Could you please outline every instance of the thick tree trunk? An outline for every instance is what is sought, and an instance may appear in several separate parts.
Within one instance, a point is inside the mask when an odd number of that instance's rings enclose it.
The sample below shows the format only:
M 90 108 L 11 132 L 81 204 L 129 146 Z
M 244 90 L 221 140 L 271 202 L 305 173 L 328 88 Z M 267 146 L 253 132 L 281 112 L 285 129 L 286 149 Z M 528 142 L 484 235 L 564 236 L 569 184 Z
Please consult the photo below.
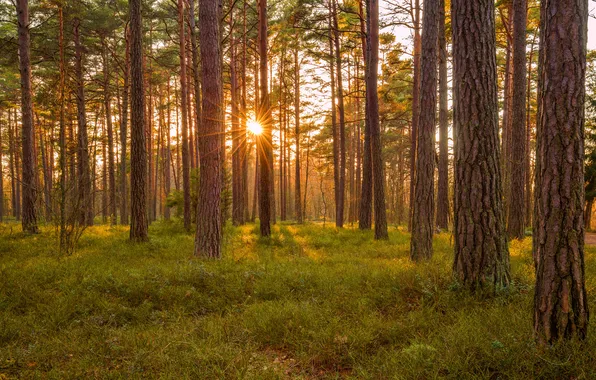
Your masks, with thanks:
M 367 41 L 366 90 L 366 94 L 368 113 L 370 128 L 371 150 L 372 170 L 374 195 L 375 239 L 387 239 L 388 235 L 385 202 L 385 189 L 384 166 L 382 155 L 382 147 L 380 131 L 379 115 L 378 94 L 377 90 L 378 74 L 379 28 L 379 5 L 378 0 L 368 0 L 367 5 Z
M 220 42 L 220 24 L 222 4 L 220 0 L 200 0 L 199 5 L 200 45 L 202 68 L 202 120 L 199 135 L 200 164 L 201 170 L 199 182 L 197 230 L 195 240 L 195 255 L 210 258 L 221 258 L 222 223 L 221 201 L 223 161 L 222 154 L 221 136 L 224 131 L 223 115 L 222 54 Z
M 420 95 L 421 95 L 419 106 L 425 111 L 419 113 L 417 151 L 416 160 L 414 199 L 412 217 L 412 229 L 410 256 L 412 260 L 417 261 L 431 258 L 433 251 L 432 241 L 434 226 L 434 194 L 435 148 L 437 77 L 438 37 L 439 14 L 441 5 L 439 0 L 424 0 L 424 8 L 422 38 Z
M 332 12 L 335 53 L 335 59 L 337 78 L 337 93 L 339 120 L 338 140 L 339 142 L 339 161 L 338 196 L 336 208 L 336 226 L 342 228 L 344 222 L 345 192 L 346 160 L 345 113 L 343 90 L 343 81 L 340 39 L 338 22 L 337 7 L 337 0 L 330 0 L 332 3 Z
M 454 111 L 455 172 L 454 231 L 455 248 L 454 273 L 466 287 L 473 289 L 485 286 L 496 287 L 507 286 L 510 281 L 509 255 L 504 228 L 499 150 L 496 65 L 494 4 L 493 0 L 479 0 L 472 2 L 465 0 L 452 0 L 451 8 L 453 35 Z
M 142 23 L 141 14 L 141 0 L 129 0 L 130 23 L 131 61 L 131 218 L 130 239 L 134 241 L 144 241 L 148 239 L 148 225 L 146 204 L 147 200 L 147 155 L 145 135 L 143 73 Z
M 509 209 L 508 214 L 508 238 L 513 239 L 523 239 L 525 235 L 525 186 L 526 168 L 525 164 L 526 154 L 526 86 L 526 0 L 513 0 L 513 70 L 512 85 L 513 89 L 512 100 L 511 145 L 510 184 L 508 200 Z
M 584 115 L 588 0 L 544 0 L 541 4 L 541 39 L 539 71 L 539 111 L 537 127 L 535 206 L 533 248 L 536 270 L 536 281 L 534 303 L 534 332 L 539 344 L 549 344 L 575 337 L 585 339 L 588 329 L 589 315 L 584 273 L 584 151 Z
M 260 229 L 261 236 L 270 236 L 271 232 L 271 208 L 272 204 L 271 199 L 273 195 L 272 187 L 273 169 L 272 134 L 272 120 L 269 99 L 268 83 L 267 38 L 267 0 L 258 0 L 259 21 L 258 30 L 260 65 L 260 103 L 258 113 L 258 122 L 263 126 L 263 134 L 257 138 L 258 144 L 260 174 L 259 193 L 259 207 Z
M 185 30 L 184 5 L 184 0 L 178 0 L 178 15 L 179 37 L 180 76 L 180 94 L 181 102 L 180 106 L 181 116 L 182 142 L 182 165 L 183 199 L 183 214 L 184 228 L 189 232 L 191 227 L 191 209 L 190 186 L 190 165 L 189 148 L 188 125 L 188 97 L 186 65 Z
M 413 79 L 412 102 L 412 117 L 410 133 L 410 186 L 408 230 L 412 231 L 412 220 L 414 200 L 415 175 L 416 163 L 416 156 L 418 136 L 418 128 L 420 108 L 420 78 L 421 52 L 422 48 L 421 44 L 420 27 L 420 5 L 419 0 L 415 0 L 413 14 L 414 36 L 413 65 Z
M 76 18 L 73 21 L 74 28 L 73 32 L 75 49 L 76 100 L 77 104 L 78 140 L 78 159 L 77 163 L 78 189 L 78 208 L 80 211 L 79 222 L 84 225 L 93 225 L 93 218 L 94 214 L 92 196 L 92 182 L 89 158 L 89 146 L 85 105 L 85 97 L 83 73 L 83 48 L 80 38 L 80 19 Z
M 21 120 L 22 128 L 22 166 L 21 170 L 22 174 L 22 228 L 24 232 L 31 233 L 38 233 L 36 206 L 35 167 L 33 114 L 32 109 L 31 76 L 30 48 L 29 15 L 28 0 L 18 0 L 17 3 L 19 54 L 19 64 L 21 80 L 21 108 L 22 116 Z
M 443 230 L 448 230 L 449 214 L 449 168 L 448 141 L 449 137 L 448 132 L 448 84 L 447 61 L 447 52 L 445 28 L 445 0 L 440 0 L 439 19 L 439 120 L 439 153 L 438 174 L 436 222 L 437 227 Z

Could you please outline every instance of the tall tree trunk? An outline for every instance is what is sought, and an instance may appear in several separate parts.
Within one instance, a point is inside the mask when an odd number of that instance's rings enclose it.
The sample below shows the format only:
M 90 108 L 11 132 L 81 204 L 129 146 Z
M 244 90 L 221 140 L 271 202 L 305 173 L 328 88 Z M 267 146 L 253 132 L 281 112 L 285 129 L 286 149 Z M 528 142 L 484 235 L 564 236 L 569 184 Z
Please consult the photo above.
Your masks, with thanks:
M 243 218 L 245 223 L 249 219 L 248 198 L 248 159 L 247 136 L 247 77 L 246 75 L 247 65 L 247 2 L 246 0 L 243 3 L 243 24 L 242 47 L 242 65 L 241 72 L 242 94 L 241 100 L 242 114 L 242 119 L 240 133 L 240 140 L 239 151 L 242 174 L 242 188 Z
M 329 4 L 329 14 L 330 12 L 328 37 L 329 41 L 329 63 L 330 79 L 331 101 L 331 116 L 333 160 L 334 195 L 336 227 L 338 222 L 338 211 L 340 208 L 340 173 L 341 169 L 340 156 L 340 144 L 337 126 L 336 88 L 335 65 L 335 53 L 334 40 L 332 35 L 331 4 Z M 335 0 L 329 0 L 330 2 Z
M 131 218 L 130 239 L 134 241 L 144 241 L 148 239 L 147 200 L 147 151 L 145 138 L 144 101 L 142 29 L 141 6 L 141 0 L 129 0 L 131 53 L 131 174 Z
M 504 217 L 507 222 L 510 201 L 509 197 L 511 190 L 511 171 L 512 129 L 513 120 L 512 115 L 513 85 L 513 23 L 513 0 L 504 0 L 504 6 L 507 10 L 507 18 L 503 20 L 506 36 L 506 53 L 505 74 L 503 94 L 503 107 L 501 153 L 502 177 L 504 200 Z
M 130 63 L 130 49 L 129 32 L 128 28 L 125 32 L 125 42 L 126 46 L 124 72 L 123 94 L 121 115 L 120 122 L 120 166 L 120 222 L 123 226 L 128 224 L 128 205 L 127 182 L 127 136 L 129 97 L 129 85 Z
M 234 0 L 230 2 L 229 28 L 230 26 L 230 70 L 231 114 L 232 140 L 232 221 L 234 225 L 242 225 L 244 222 L 243 186 L 242 179 L 242 165 L 240 155 L 240 146 L 242 138 L 240 131 L 239 122 L 238 81 L 237 76 L 235 39 L 233 34 L 234 16 Z
M 28 0 L 18 0 L 17 3 L 19 54 L 19 64 L 21 80 L 22 144 L 22 218 L 22 228 L 24 232 L 31 233 L 38 233 L 36 206 L 35 169 L 34 140 L 33 114 L 32 109 L 31 76 L 30 47 L 29 16 Z
M 341 53 L 337 9 L 337 0 L 330 0 L 332 3 L 332 13 L 334 37 L 336 73 L 337 73 L 337 96 L 338 102 L 339 124 L 338 136 L 339 146 L 339 166 L 338 195 L 336 213 L 336 227 L 343 227 L 345 202 L 345 187 L 346 165 L 346 149 L 345 126 L 345 112 L 343 90 L 343 82 Z
M 171 188 L 171 166 L 172 162 L 171 155 L 172 157 L 171 136 L 171 110 L 170 87 L 170 83 L 171 79 L 169 76 L 166 86 L 166 97 L 167 104 L 166 108 L 167 116 L 167 127 L 165 128 L 166 140 L 165 154 L 163 166 L 164 174 L 164 191 L 166 199 L 169 196 Z M 167 206 L 167 200 L 164 209 L 164 219 L 169 220 L 170 218 L 170 207 Z
M 433 221 L 435 208 L 434 197 L 435 146 L 437 78 L 437 65 L 438 51 L 440 0 L 424 0 L 424 8 L 422 38 L 420 96 L 421 95 L 419 106 L 425 111 L 419 113 L 417 151 L 416 160 L 414 201 L 412 216 L 412 228 L 410 258 L 416 261 L 432 258 L 433 250 L 432 242 L 434 225 Z
M 3 222 L 4 210 L 4 185 L 3 166 L 2 162 L 3 158 L 3 149 L 2 128 L 1 129 L 2 123 L 1 124 L 2 115 L 2 111 L 0 108 L 0 223 Z
M 199 147 L 200 134 L 199 133 L 202 118 L 201 113 L 201 88 L 199 64 L 199 57 L 197 37 L 195 9 L 195 0 L 189 0 L 190 33 L 192 54 L 192 61 L 194 89 L 195 120 L 195 134 L 196 148 L 195 159 L 200 160 Z
M 11 208 L 13 217 L 18 220 L 17 215 L 18 206 L 19 198 L 17 195 L 17 171 L 18 173 L 16 158 L 16 139 L 14 131 L 17 128 L 13 126 L 10 108 L 8 111 L 8 142 L 9 160 L 11 184 Z M 16 125 L 16 119 L 15 122 Z
M 64 19 L 63 8 L 61 5 L 58 10 L 59 28 L 59 46 L 60 62 L 59 99 L 59 169 L 60 173 L 59 202 L 59 236 L 60 252 L 66 252 L 68 248 L 67 243 L 66 219 L 67 205 L 67 197 L 68 193 L 67 186 L 67 157 L 68 153 L 66 139 L 65 101 L 66 81 L 66 65 L 64 39 Z
M 110 223 L 114 226 L 117 222 L 116 199 L 115 163 L 114 154 L 114 143 L 111 108 L 110 85 L 109 60 L 107 43 L 104 39 L 103 43 L 104 45 L 104 106 L 107 130 L 108 148 L 108 165 L 109 199 L 109 207 Z
M 508 201 L 508 235 L 510 239 L 523 239 L 525 235 L 525 183 L 526 169 L 525 162 L 526 156 L 525 152 L 526 146 L 526 73 L 526 0 L 513 0 L 513 71 L 512 84 L 513 90 L 512 99 L 511 146 L 510 183 Z
M 77 164 L 78 186 L 78 208 L 80 211 L 79 222 L 84 225 L 93 225 L 93 218 L 94 214 L 92 198 L 92 182 L 89 158 L 89 146 L 85 105 L 85 97 L 83 73 L 83 48 L 80 37 L 80 19 L 76 17 L 73 21 L 74 30 L 73 31 L 75 50 L 76 99 L 77 103 L 78 143 L 78 160 Z
M 378 0 L 368 0 L 367 5 L 367 46 L 366 85 L 366 95 L 370 128 L 371 152 L 374 198 L 374 209 L 375 223 L 374 227 L 375 235 L 375 239 L 387 239 L 388 235 L 385 202 L 385 189 L 384 166 L 382 155 L 382 147 L 379 118 L 378 91 L 377 93 L 378 71 L 379 31 L 379 5 Z
M 449 210 L 449 183 L 448 128 L 448 84 L 447 61 L 447 52 L 445 28 L 445 0 L 440 0 L 439 19 L 439 149 L 438 180 L 436 222 L 437 227 L 444 230 L 448 230 Z
M 371 229 L 372 225 L 372 211 L 373 189 L 373 175 L 371 149 L 371 138 L 369 114 L 369 109 L 367 103 L 369 98 L 365 95 L 365 122 L 363 147 L 362 172 L 362 178 L 361 182 L 362 186 L 360 203 L 359 218 L 359 229 L 364 230 Z M 359 0 L 359 6 L 361 42 L 364 60 L 368 66 L 367 56 L 368 52 L 366 33 L 367 26 L 365 22 L 366 18 L 364 13 L 363 4 L 364 0 Z
M 195 254 L 202 257 L 215 258 L 221 257 L 222 224 L 221 199 L 223 167 L 221 137 L 224 130 L 222 70 L 222 55 L 220 39 L 221 0 L 200 0 L 199 7 L 200 43 L 202 68 L 203 114 L 199 143 L 201 173 L 199 182 L 197 230 L 195 240 Z
M 189 232 L 191 227 L 191 209 L 190 186 L 190 165 L 189 148 L 188 125 L 188 95 L 186 71 L 185 25 L 184 10 L 184 0 L 178 0 L 178 15 L 179 37 L 180 76 L 180 94 L 181 102 L 180 109 L 181 113 L 182 145 L 182 168 L 183 190 L 183 214 L 184 228 Z
M 534 301 L 534 332 L 539 344 L 549 344 L 575 337 L 583 339 L 587 336 L 589 315 L 584 273 L 584 236 L 585 232 L 583 211 L 584 203 L 584 120 L 588 0 L 565 0 L 561 1 L 543 0 L 541 4 L 539 83 L 539 101 L 540 107 L 537 126 L 536 179 L 533 249 L 536 271 L 536 281 Z
M 473 289 L 485 286 L 494 287 L 507 286 L 510 281 L 509 253 L 504 232 L 504 225 L 499 151 L 495 32 L 494 5 L 493 0 L 478 0 L 472 3 L 466 0 L 452 0 L 451 7 L 453 38 L 455 177 L 454 224 L 455 255 L 453 268 L 456 276 L 467 287 Z
M 413 81 L 412 104 L 412 118 L 410 130 L 410 188 L 408 230 L 412 231 L 412 221 L 414 198 L 416 156 L 418 136 L 418 128 L 420 108 L 420 76 L 421 78 L 420 67 L 421 63 L 420 60 L 422 45 L 421 47 L 420 24 L 420 4 L 419 0 L 415 0 L 413 14 L 414 36 L 413 66 Z
M 294 51 L 294 101 L 295 133 L 295 185 L 294 198 L 295 218 L 298 223 L 303 223 L 303 217 L 301 195 L 301 172 L 300 149 L 300 137 L 301 139 L 300 130 L 300 73 L 299 52 L 299 48 L 297 44 Z
M 259 193 L 259 207 L 260 229 L 261 236 L 266 237 L 271 235 L 271 208 L 272 204 L 271 200 L 273 185 L 272 181 L 273 177 L 272 127 L 272 120 L 269 99 L 268 81 L 267 40 L 267 0 L 258 0 L 258 15 L 259 19 L 258 28 L 258 48 L 260 60 L 260 103 L 258 111 L 258 122 L 263 126 L 263 133 L 257 137 L 259 157 L 260 174 Z

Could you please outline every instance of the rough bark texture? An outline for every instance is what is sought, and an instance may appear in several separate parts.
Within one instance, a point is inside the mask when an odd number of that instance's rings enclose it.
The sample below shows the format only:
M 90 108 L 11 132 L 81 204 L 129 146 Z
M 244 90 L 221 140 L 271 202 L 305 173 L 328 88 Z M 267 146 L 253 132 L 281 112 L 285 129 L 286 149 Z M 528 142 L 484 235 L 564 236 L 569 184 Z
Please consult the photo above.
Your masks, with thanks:
M 134 241 L 144 241 L 148 239 L 148 225 L 146 204 L 147 200 L 146 194 L 147 188 L 147 155 L 145 135 L 143 75 L 143 68 L 141 0 L 129 0 L 130 21 L 131 65 L 131 218 L 130 239 Z
M 89 159 L 89 145 L 85 104 L 85 97 L 83 73 L 83 48 L 80 38 L 80 20 L 76 17 L 73 22 L 74 29 L 73 31 L 75 50 L 76 99 L 77 105 L 78 138 L 77 157 L 78 195 L 78 208 L 80 212 L 79 223 L 86 225 L 93 225 L 93 217 L 92 184 L 91 171 Z
M 19 44 L 19 64 L 21 80 L 21 107 L 22 115 L 21 119 L 22 127 L 22 198 L 22 228 L 24 232 L 31 233 L 38 233 L 36 206 L 35 169 L 34 140 L 33 114 L 32 110 L 31 77 L 30 46 L 29 19 L 28 0 L 17 0 L 17 7 Z
M 480 0 L 472 2 L 465 0 L 453 0 L 451 9 L 453 34 L 454 112 L 455 172 L 454 229 L 455 250 L 454 273 L 467 288 L 507 286 L 510 282 L 509 255 L 504 228 L 499 150 L 494 7 L 494 2 L 490 0 Z
M 259 166 L 260 170 L 259 175 L 259 208 L 260 230 L 261 236 L 270 236 L 271 232 L 271 213 L 273 189 L 272 183 L 273 175 L 272 130 L 272 122 L 271 111 L 269 102 L 268 79 L 267 44 L 267 0 L 259 0 L 258 5 L 259 16 L 258 35 L 258 47 L 260 59 L 260 73 L 259 77 L 260 81 L 260 103 L 258 111 L 258 122 L 262 125 L 263 131 L 261 135 L 257 137 Z
M 412 227 L 412 218 L 414 198 L 416 159 L 418 128 L 420 108 L 419 104 L 420 98 L 420 63 L 421 49 L 420 22 L 420 5 L 419 0 L 415 0 L 413 12 L 414 38 L 413 65 L 413 81 L 412 104 L 412 117 L 410 133 L 410 187 L 408 229 L 411 231 Z
M 437 197 L 436 226 L 443 230 L 448 230 L 449 214 L 449 184 L 448 127 L 448 85 L 447 62 L 447 52 L 445 28 L 445 0 L 440 0 L 439 19 L 439 120 L 439 153 L 438 174 Z
M 369 110 L 365 99 L 365 115 L 364 132 L 362 167 L 361 194 L 359 212 L 359 229 L 364 230 L 371 229 L 372 225 L 372 209 L 373 191 L 371 149 Z M 363 4 L 364 0 L 359 0 L 360 26 L 362 50 L 365 62 L 367 61 L 368 47 L 367 49 L 366 27 L 365 22 L 366 18 L 364 13 Z
M 512 82 L 513 92 L 512 96 L 511 146 L 510 183 L 508 201 L 509 210 L 507 214 L 508 218 L 507 228 L 509 239 L 523 239 L 525 235 L 525 184 L 526 168 L 525 164 L 526 134 L 526 34 L 526 0 L 513 0 L 513 73 Z
M 343 80 L 340 41 L 340 37 L 338 24 L 337 5 L 337 0 L 332 0 L 333 25 L 335 54 L 335 59 L 337 78 L 337 92 L 339 123 L 338 137 L 339 145 L 339 161 L 338 196 L 336 208 L 336 226 L 342 228 L 344 221 L 345 197 L 346 158 L 345 113 L 343 89 Z
M 385 189 L 384 166 L 382 155 L 382 147 L 380 129 L 378 95 L 377 89 L 378 75 L 379 29 L 379 5 L 378 0 L 368 0 L 367 5 L 367 47 L 366 86 L 366 95 L 370 128 L 372 171 L 374 195 L 375 239 L 387 239 L 388 235 L 385 202 Z
M 202 121 L 199 136 L 200 165 L 201 169 L 199 184 L 197 228 L 195 242 L 195 254 L 202 257 L 215 258 L 221 257 L 222 224 L 221 202 L 222 180 L 222 153 L 221 136 L 224 131 L 223 119 L 222 56 L 220 41 L 220 24 L 222 4 L 220 0 L 200 0 L 199 8 L 200 41 L 202 84 Z
M 230 71 L 231 113 L 232 141 L 232 220 L 234 225 L 240 225 L 244 223 L 244 201 L 243 176 L 243 167 L 240 155 L 240 145 L 245 137 L 241 136 L 239 120 L 239 106 L 238 95 L 239 91 L 237 70 L 235 38 L 232 32 L 230 35 Z M 234 18 L 234 4 L 232 0 L 230 4 L 230 8 L 229 22 L 230 30 L 233 30 Z
M 424 0 L 424 6 L 421 61 L 420 106 L 425 111 L 419 113 L 418 134 L 416 157 L 415 184 L 414 199 L 412 215 L 412 229 L 410 255 L 411 259 L 416 261 L 431 258 L 433 250 L 432 243 L 434 221 L 434 190 L 435 152 L 436 110 L 438 46 L 438 29 L 440 0 Z
M 533 248 L 536 270 L 536 280 L 534 304 L 534 333 L 539 343 L 548 344 L 575 337 L 584 339 L 587 333 L 589 316 L 584 273 L 584 219 L 583 215 L 584 199 L 584 109 L 588 0 L 544 0 L 541 4 L 541 40 L 539 70 L 539 100 L 540 108 L 537 127 L 535 206 Z
M 123 226 L 128 224 L 128 205 L 127 182 L 127 146 L 129 94 L 130 60 L 130 49 L 129 32 L 127 29 L 126 36 L 126 53 L 124 71 L 122 107 L 120 122 L 120 205 L 120 222 Z

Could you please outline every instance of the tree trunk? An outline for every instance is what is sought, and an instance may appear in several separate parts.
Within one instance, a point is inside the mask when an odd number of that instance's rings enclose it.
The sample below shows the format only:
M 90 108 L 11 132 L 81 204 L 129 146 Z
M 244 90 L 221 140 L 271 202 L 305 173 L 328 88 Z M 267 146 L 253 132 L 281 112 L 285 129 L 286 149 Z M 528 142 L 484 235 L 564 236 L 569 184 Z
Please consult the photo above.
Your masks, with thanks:
M 336 227 L 343 227 L 345 202 L 345 187 L 346 165 L 345 111 L 344 103 L 343 88 L 342 62 L 341 58 L 340 39 L 338 23 L 337 6 L 337 0 L 330 0 L 332 3 L 332 13 L 334 37 L 336 73 L 337 73 L 337 96 L 338 102 L 339 124 L 338 136 L 339 146 L 339 164 L 338 195 L 336 213 Z
M 120 152 L 121 156 L 120 163 L 121 166 L 120 171 L 120 222 L 123 226 L 128 224 L 128 205 L 127 182 L 127 134 L 129 98 L 129 85 L 130 63 L 130 51 L 129 30 L 125 32 L 126 36 L 125 41 L 126 47 L 124 71 L 123 96 L 120 123 Z
M 585 228 L 588 232 L 592 230 L 591 225 L 592 214 L 594 201 L 594 198 L 593 198 L 586 201 L 586 205 L 584 213 Z
M 494 4 L 493 0 L 478 0 L 472 3 L 466 0 L 452 0 L 454 99 L 455 184 L 454 223 L 455 256 L 453 269 L 456 276 L 467 288 L 474 289 L 486 286 L 495 288 L 508 285 L 510 281 L 509 253 L 504 232 L 504 225 L 500 171 L 497 92 Z
M 412 231 L 412 221 L 414 198 L 416 159 L 418 132 L 418 128 L 420 108 L 419 104 L 420 100 L 420 64 L 421 54 L 420 17 L 420 5 L 419 0 L 415 0 L 413 14 L 414 36 L 413 66 L 413 81 L 412 104 L 412 117 L 410 133 L 410 186 L 408 230 Z
M 301 139 L 300 130 L 300 71 L 298 46 L 296 46 L 294 52 L 294 105 L 295 127 L 295 192 L 294 190 L 295 203 L 294 208 L 296 220 L 299 223 L 303 223 L 303 217 L 301 195 L 301 172 L 300 149 L 300 137 Z
M 108 154 L 108 169 L 109 191 L 109 212 L 111 225 L 117 224 L 116 204 L 115 164 L 114 155 L 114 144 L 112 120 L 111 107 L 109 67 L 109 60 L 107 44 L 104 40 L 104 107 L 107 127 L 108 149 L 107 156 Z
M 130 239 L 134 241 L 146 241 L 148 237 L 148 225 L 146 204 L 147 200 L 147 151 L 145 137 L 144 100 L 142 30 L 141 7 L 141 0 L 129 0 L 131 52 L 131 171 L 131 218 Z
M 510 183 L 508 202 L 509 207 L 507 228 L 509 239 L 523 239 L 525 235 L 525 183 L 526 169 L 525 165 L 526 133 L 526 77 L 526 0 L 513 0 L 513 70 L 512 85 L 513 89 L 512 100 L 511 144 Z
M 21 80 L 22 142 L 22 228 L 24 232 L 31 233 L 38 233 L 36 206 L 35 167 L 34 142 L 34 132 L 32 106 L 31 79 L 30 45 L 29 16 L 28 0 L 18 0 L 17 3 L 19 55 L 19 64 Z
M 433 250 L 432 242 L 434 225 L 434 192 L 435 148 L 437 77 L 438 37 L 439 14 L 441 5 L 439 0 L 424 0 L 424 6 L 422 38 L 420 95 L 421 95 L 419 106 L 425 111 L 419 113 L 417 151 L 416 160 L 414 202 L 412 216 L 412 226 L 410 258 L 416 261 L 432 258 Z
M 369 111 L 367 103 L 368 99 L 365 95 L 365 122 L 363 147 L 362 172 L 362 178 L 361 182 L 362 186 L 360 202 L 359 219 L 359 229 L 364 230 L 371 229 L 372 225 L 373 176 L 372 172 L 371 143 Z M 363 3 L 364 0 L 359 0 L 360 27 L 363 55 L 367 66 L 368 64 L 367 57 L 368 53 L 367 34 L 365 30 L 367 27 L 364 20 L 367 19 L 364 14 Z
M 166 199 L 166 204 L 164 208 L 164 219 L 169 220 L 170 218 L 170 207 L 167 206 L 167 197 L 169 196 L 171 188 L 171 169 L 172 162 L 171 155 L 172 157 L 171 138 L 171 111 L 170 88 L 170 81 L 171 79 L 168 75 L 168 80 L 166 86 L 166 97 L 167 105 L 166 109 L 167 115 L 167 128 L 165 128 L 166 139 L 165 154 L 163 166 L 164 174 L 164 191 Z
M 259 195 L 259 207 L 260 229 L 261 236 L 266 237 L 271 235 L 271 205 L 273 161 L 272 142 L 272 119 L 269 101 L 268 80 L 267 41 L 267 0 L 258 0 L 258 13 L 259 17 L 258 34 L 258 47 L 260 59 L 260 103 L 258 111 L 258 122 L 263 126 L 263 132 L 261 136 L 257 136 L 260 172 Z
M 388 235 L 384 192 L 385 190 L 384 165 L 382 155 L 382 147 L 380 131 L 379 115 L 378 94 L 377 90 L 378 74 L 379 28 L 379 5 L 378 0 L 369 0 L 367 3 L 367 42 L 366 89 L 366 94 L 368 113 L 370 128 L 371 152 L 374 197 L 375 233 L 375 239 L 387 239 Z
M 584 157 L 584 118 L 588 0 L 565 0 L 561 1 L 545 0 L 541 2 L 540 51 L 539 76 L 539 111 L 537 127 L 535 206 L 533 245 L 536 271 L 536 281 L 534 303 L 534 333 L 538 342 L 545 345 L 576 337 L 584 340 L 587 336 L 589 315 L 584 273 Z
M 231 32 L 230 37 L 230 82 L 231 104 L 232 149 L 232 221 L 234 225 L 242 225 L 244 222 L 243 185 L 242 181 L 243 171 L 243 167 L 240 156 L 240 145 L 244 136 L 241 136 L 239 124 L 238 80 L 237 76 L 235 39 L 233 34 L 234 16 L 234 1 L 232 0 L 230 4 L 229 27 Z
M 448 141 L 449 137 L 448 132 L 448 84 L 447 61 L 447 52 L 445 28 L 445 0 L 440 0 L 439 19 L 439 120 L 439 152 L 437 198 L 436 223 L 437 227 L 443 230 L 448 230 L 449 212 L 449 168 Z
M 80 211 L 79 222 L 84 225 L 93 225 L 93 218 L 94 214 L 92 198 L 92 182 L 89 158 L 89 146 L 85 105 L 85 97 L 83 73 L 83 48 L 80 38 L 80 19 L 76 18 L 73 20 L 74 26 L 73 32 L 75 49 L 76 100 L 77 104 L 78 140 L 78 160 L 77 164 L 78 186 L 78 208 Z
M 202 68 L 202 120 L 199 135 L 200 166 L 201 170 L 199 182 L 197 227 L 195 241 L 195 255 L 210 258 L 221 258 L 222 223 L 221 201 L 223 161 L 222 154 L 221 136 L 224 131 L 222 68 L 222 54 L 220 42 L 220 24 L 222 4 L 220 0 L 200 0 L 199 5 L 200 45 Z
M 191 209 L 190 186 L 190 165 L 189 148 L 188 125 L 188 95 L 186 71 L 185 25 L 184 10 L 184 0 L 178 0 L 178 15 L 179 37 L 180 76 L 180 86 L 181 90 L 180 95 L 181 100 L 180 109 L 181 113 L 182 145 L 182 169 L 183 191 L 183 214 L 184 228 L 189 232 L 191 228 Z

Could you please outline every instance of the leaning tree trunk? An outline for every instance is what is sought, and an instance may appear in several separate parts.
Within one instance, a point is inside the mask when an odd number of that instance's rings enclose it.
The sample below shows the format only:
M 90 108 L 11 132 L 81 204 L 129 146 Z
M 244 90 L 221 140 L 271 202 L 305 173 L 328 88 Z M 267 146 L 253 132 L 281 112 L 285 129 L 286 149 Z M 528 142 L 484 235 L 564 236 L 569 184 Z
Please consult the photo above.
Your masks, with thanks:
M 449 183 L 448 128 L 448 85 L 447 62 L 447 52 L 445 28 L 445 0 L 440 0 L 439 19 L 439 120 L 439 160 L 438 164 L 437 197 L 436 224 L 440 229 L 447 230 L 449 218 Z
M 465 0 L 452 0 L 451 6 L 453 38 L 454 108 L 455 185 L 454 220 L 455 259 L 453 268 L 456 276 L 468 288 L 475 289 L 486 285 L 493 287 L 506 286 L 510 283 L 509 253 L 504 232 L 498 127 L 494 2 L 490 0 L 479 0 L 472 2 Z
M 536 271 L 536 281 L 534 303 L 534 332 L 539 344 L 549 344 L 575 337 L 584 339 L 587 333 L 589 316 L 584 273 L 584 155 L 584 112 L 588 0 L 543 0 L 541 4 L 541 31 L 539 73 L 539 111 L 537 127 L 535 206 L 533 249 Z
M 410 256 L 412 260 L 417 261 L 431 258 L 433 251 L 432 245 L 434 212 L 435 208 L 434 199 L 435 144 L 435 135 L 437 80 L 438 36 L 438 29 L 440 0 L 424 0 L 424 8 L 422 38 L 420 95 L 420 107 L 425 112 L 419 112 L 418 137 L 416 156 L 415 184 L 414 199 L 412 215 L 412 231 Z
M 378 0 L 369 0 L 367 3 L 367 50 L 366 80 L 366 95 L 370 128 L 372 170 L 374 195 L 375 239 L 387 239 L 388 235 L 385 204 L 385 192 L 384 166 L 382 155 L 382 147 L 380 131 L 378 95 L 377 89 L 378 75 L 379 28 L 379 5 Z
M 509 207 L 507 215 L 508 219 L 507 228 L 509 239 L 523 239 L 525 235 L 525 184 L 526 168 L 525 164 L 526 134 L 526 107 L 525 103 L 526 97 L 526 28 L 526 0 L 513 0 L 513 68 L 512 85 L 513 89 L 511 109 L 511 128 L 510 177 L 509 195 L 506 200 Z
M 36 206 L 35 171 L 34 138 L 31 85 L 30 41 L 28 0 L 18 0 L 17 5 L 19 45 L 19 58 L 21 82 L 22 142 L 22 226 L 23 232 L 34 233 L 38 233 Z
M 148 225 L 146 204 L 147 178 L 147 151 L 145 135 L 143 74 L 142 39 L 141 0 L 129 0 L 130 19 L 131 71 L 131 218 L 130 239 L 134 241 L 144 241 L 148 239 Z
M 222 222 L 221 204 L 222 178 L 222 155 L 221 136 L 224 131 L 223 117 L 222 55 L 220 39 L 221 0 L 200 0 L 199 5 L 200 45 L 201 55 L 203 118 L 199 135 L 200 166 L 201 170 L 199 182 L 198 201 L 199 213 L 195 241 L 195 255 L 211 258 L 221 258 Z

